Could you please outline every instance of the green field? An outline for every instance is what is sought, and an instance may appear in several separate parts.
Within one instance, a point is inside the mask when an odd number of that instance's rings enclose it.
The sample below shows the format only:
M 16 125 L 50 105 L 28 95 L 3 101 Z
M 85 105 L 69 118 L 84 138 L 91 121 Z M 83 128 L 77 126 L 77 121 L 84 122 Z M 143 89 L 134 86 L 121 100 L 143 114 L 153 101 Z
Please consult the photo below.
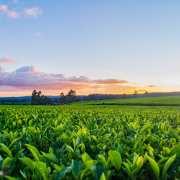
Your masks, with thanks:
M 4 102 L 0 104 L 5 105 L 21 105 L 26 104 L 27 105 L 31 105 L 31 102 L 30 101 L 27 101 L 23 102 Z
M 150 97 L 136 98 L 120 99 L 102 100 L 85 102 L 82 104 L 93 104 L 102 105 L 103 103 L 103 102 L 107 105 L 138 105 L 155 106 L 180 106 L 180 96 L 164 96 L 160 97 Z
M 1 179 L 10 179 L 61 180 L 69 180 L 73 179 L 84 180 L 116 180 L 120 179 L 145 180 L 152 180 L 159 179 L 163 180 L 180 179 L 180 109 L 179 104 L 180 96 L 173 96 L 173 98 L 169 97 L 147 98 L 125 99 L 81 102 L 70 105 L 58 106 L 17 106 L 0 105 L 0 170 L 7 166 L 10 166 L 10 172 Z M 95 104 L 102 104 L 104 101 L 105 105 L 92 105 Z M 146 106 L 139 106 L 144 103 Z

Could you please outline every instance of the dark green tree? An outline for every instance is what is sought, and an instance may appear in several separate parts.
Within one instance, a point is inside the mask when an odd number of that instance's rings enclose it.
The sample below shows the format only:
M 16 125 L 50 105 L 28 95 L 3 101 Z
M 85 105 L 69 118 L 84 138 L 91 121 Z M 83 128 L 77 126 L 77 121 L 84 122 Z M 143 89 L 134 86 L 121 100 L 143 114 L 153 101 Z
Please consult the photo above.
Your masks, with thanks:
M 134 98 L 137 98 L 138 96 L 138 91 L 134 91 Z
M 76 102 L 76 92 L 75 91 L 71 89 L 68 93 L 66 97 L 67 99 L 66 98 L 66 103 L 69 103 Z
M 144 93 L 147 98 L 148 96 L 148 91 L 147 91 Z
M 31 103 L 32 105 L 36 105 L 37 101 L 37 91 L 35 89 L 32 93 L 31 99 Z
M 60 101 L 58 102 L 62 103 L 66 103 L 66 97 L 63 92 L 61 92 L 60 97 Z
M 35 89 L 32 93 L 31 100 L 31 104 L 34 105 L 40 105 L 53 104 L 53 103 L 52 99 L 47 97 L 47 96 L 42 95 L 41 91 L 37 92 Z

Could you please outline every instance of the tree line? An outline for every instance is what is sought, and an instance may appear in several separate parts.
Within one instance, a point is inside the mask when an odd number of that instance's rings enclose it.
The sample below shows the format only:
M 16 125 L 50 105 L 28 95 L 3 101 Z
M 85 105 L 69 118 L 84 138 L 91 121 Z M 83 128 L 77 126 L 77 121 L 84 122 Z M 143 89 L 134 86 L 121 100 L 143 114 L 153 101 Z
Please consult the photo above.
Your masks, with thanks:
M 35 89 L 32 93 L 31 100 L 31 104 L 34 105 L 42 105 L 51 104 L 52 106 L 53 102 L 52 99 L 47 97 L 47 96 L 42 95 L 41 91 L 37 92 Z
M 86 101 L 97 100 L 102 100 L 115 99 L 119 99 L 134 98 L 138 98 L 138 91 L 134 91 L 134 94 L 125 94 L 125 93 L 121 95 L 109 94 L 91 94 L 83 98 L 85 99 L 82 100 Z M 146 97 L 148 97 L 148 93 L 147 91 L 144 93 Z
M 50 98 L 41 94 L 43 93 L 40 90 L 39 92 L 35 90 L 32 93 L 31 100 L 31 104 L 34 105 L 48 105 L 46 104 L 52 105 L 54 104 L 52 98 Z M 63 91 L 60 95 L 60 99 L 59 97 L 58 103 L 62 104 L 66 104 L 74 102 L 78 102 L 80 100 L 76 97 L 76 93 L 75 91 L 71 89 L 68 93 L 67 95 L 64 95 Z

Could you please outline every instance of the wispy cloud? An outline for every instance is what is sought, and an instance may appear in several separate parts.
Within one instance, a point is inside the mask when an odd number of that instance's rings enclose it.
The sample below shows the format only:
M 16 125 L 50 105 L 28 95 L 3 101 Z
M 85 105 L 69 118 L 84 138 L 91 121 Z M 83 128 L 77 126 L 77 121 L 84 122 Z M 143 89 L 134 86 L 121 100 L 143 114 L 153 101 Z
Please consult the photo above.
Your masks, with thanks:
M 20 1 L 16 0 L 13 0 L 13 3 L 18 3 Z
M 23 66 L 25 67 L 21 67 L 21 68 L 16 70 L 15 72 L 24 72 L 22 73 L 36 72 L 37 71 L 35 67 L 33 66 Z
M 145 86 L 148 87 L 159 87 L 154 85 L 148 85 L 150 86 Z
M 7 5 L 0 5 L 0 13 L 7 15 L 8 17 L 15 18 L 20 18 L 21 16 L 30 17 L 37 17 L 43 13 L 42 9 L 38 7 L 26 8 L 26 7 L 22 10 L 24 11 L 18 12 L 12 11 L 8 9 Z M 17 3 L 19 1 L 15 0 L 13 2 L 13 3 Z
M 35 7 L 31 8 L 24 8 L 24 14 L 29 17 L 37 17 L 43 13 L 42 9 L 38 7 Z
M 14 60 L 7 57 L 2 57 L 4 58 L 0 58 L 0 63 L 14 63 L 18 62 L 18 60 Z
M 40 36 L 42 35 L 38 32 L 37 31 L 36 35 Z
M 77 76 L 67 77 L 63 74 L 48 74 L 41 72 L 37 71 L 35 67 L 33 66 L 26 66 L 18 69 L 12 72 L 5 72 L 3 68 L 4 67 L 0 67 L 0 91 L 21 91 L 19 90 L 25 91 L 29 91 L 30 94 L 33 89 L 41 90 L 44 92 L 50 92 L 51 90 L 51 95 L 52 94 L 56 92 L 60 93 L 60 91 L 68 91 L 69 89 L 73 89 L 77 91 L 78 92 L 86 92 L 83 94 L 92 93 L 121 93 L 128 92 L 135 89 L 137 87 L 128 86 L 124 86 L 120 84 L 128 82 L 128 81 L 116 79 L 101 79 L 97 80 L 91 79 L 85 76 L 75 77 Z
M 144 93 L 148 90 L 140 89 L 136 91 L 138 91 L 138 93 Z
M 40 37 L 45 37 L 43 36 L 42 36 L 40 32 L 37 32 L 36 35 Z
M 6 14 L 8 16 L 12 18 L 19 18 L 21 16 L 20 13 L 18 13 L 14 11 L 10 11 L 6 5 L 0 5 L 0 13 Z
M 119 84 L 128 83 L 130 82 L 122 80 L 114 79 L 107 79 L 105 80 L 95 80 L 94 82 L 98 84 Z
M 0 66 L 0 72 L 4 72 L 5 71 L 4 67 Z

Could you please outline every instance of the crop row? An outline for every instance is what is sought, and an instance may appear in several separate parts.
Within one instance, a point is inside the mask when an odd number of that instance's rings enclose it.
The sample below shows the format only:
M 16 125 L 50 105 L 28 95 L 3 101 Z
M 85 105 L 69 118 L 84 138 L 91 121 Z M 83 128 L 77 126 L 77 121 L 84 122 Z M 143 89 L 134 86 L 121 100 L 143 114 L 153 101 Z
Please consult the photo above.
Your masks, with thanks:
M 97 180 L 124 179 L 176 179 L 180 178 L 180 145 L 179 141 L 180 137 L 180 122 L 178 110 L 160 110 L 156 109 L 152 110 L 132 110 L 129 108 L 121 110 L 109 110 L 105 109 L 87 110 L 78 110 L 47 107 L 45 108 L 37 107 L 39 108 L 17 108 L 1 109 L 0 114 L 0 171 L 4 168 L 9 168 L 6 173 L 4 169 L 0 174 L 1 178 L 13 180 L 15 179 L 56 180 L 65 179 L 63 180 L 78 179 L 84 180 L 93 179 Z

